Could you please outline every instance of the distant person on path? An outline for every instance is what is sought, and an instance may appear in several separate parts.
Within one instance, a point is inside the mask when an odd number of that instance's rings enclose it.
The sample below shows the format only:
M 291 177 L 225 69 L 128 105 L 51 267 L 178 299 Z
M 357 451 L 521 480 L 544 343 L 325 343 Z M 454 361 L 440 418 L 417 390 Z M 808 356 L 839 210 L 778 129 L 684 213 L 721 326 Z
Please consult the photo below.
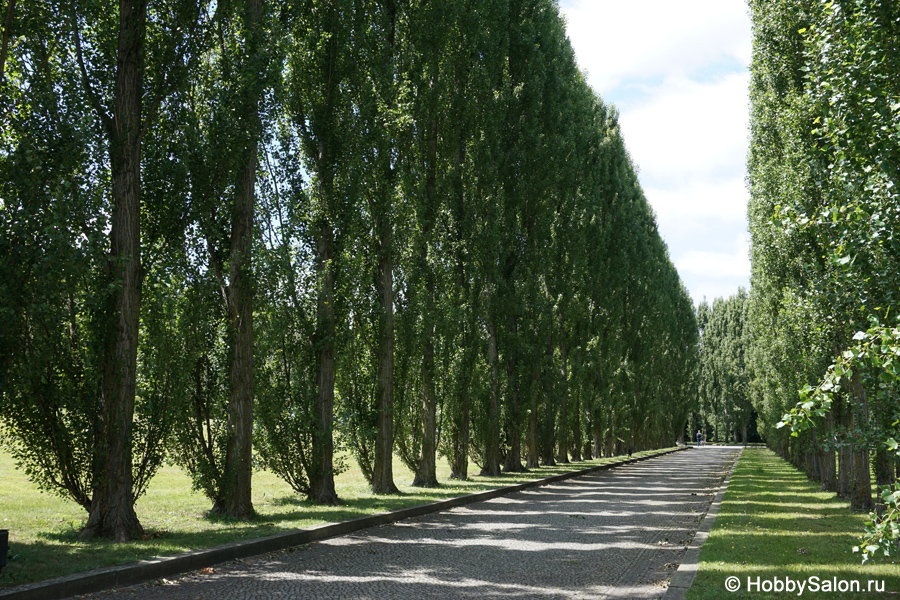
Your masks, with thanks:
M 697 446 L 699 446 L 701 445 L 702 437 L 701 431 L 698 429 L 696 436 L 697 440 Z

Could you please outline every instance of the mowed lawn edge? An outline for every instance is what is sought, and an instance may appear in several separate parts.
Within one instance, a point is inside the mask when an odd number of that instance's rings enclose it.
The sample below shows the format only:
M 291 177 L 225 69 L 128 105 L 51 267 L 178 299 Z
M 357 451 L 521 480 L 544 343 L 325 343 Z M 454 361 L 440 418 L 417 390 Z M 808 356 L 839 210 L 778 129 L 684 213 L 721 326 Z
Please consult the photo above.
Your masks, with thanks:
M 78 505 L 38 490 L 16 466 L 7 452 L 0 452 L 0 529 L 9 529 L 11 560 L 0 572 L 0 590 L 103 567 L 123 565 L 146 559 L 169 556 L 333 522 L 406 508 L 483 491 L 505 487 L 624 460 L 626 455 L 539 467 L 528 472 L 504 474 L 498 477 L 471 476 L 467 481 L 449 480 L 449 468 L 445 461 L 439 461 L 438 475 L 442 485 L 437 488 L 415 488 L 409 485 L 413 474 L 396 458 L 394 464 L 395 480 L 402 493 L 398 496 L 372 495 L 362 475 L 351 461 L 348 469 L 336 477 L 336 487 L 342 503 L 338 506 L 320 506 L 301 499 L 280 479 L 265 470 L 254 473 L 253 501 L 259 517 L 254 521 L 244 522 L 206 516 L 211 503 L 202 494 L 191 491 L 190 480 L 184 472 L 173 466 L 165 466 L 151 483 L 146 494 L 135 505 L 145 531 L 143 538 L 126 544 L 117 544 L 103 540 L 82 541 L 78 535 L 87 515 Z M 645 457 L 675 449 L 671 447 L 634 453 L 633 458 Z M 476 465 L 470 465 L 472 471 L 477 472 Z
M 851 552 L 868 515 L 850 511 L 848 502 L 834 497 L 833 493 L 819 491 L 819 484 L 810 482 L 805 475 L 767 448 L 746 448 L 740 458 L 723 499 L 714 527 L 701 549 L 697 576 L 686 596 L 687 600 L 713 600 L 761 597 L 774 599 L 803 597 L 852 599 L 900 597 L 900 563 L 895 558 L 875 560 L 862 566 L 860 555 Z M 858 581 L 860 592 L 835 590 L 827 591 L 829 587 L 845 588 L 841 581 L 851 588 Z M 729 577 L 736 577 L 739 587 L 735 592 L 726 586 Z

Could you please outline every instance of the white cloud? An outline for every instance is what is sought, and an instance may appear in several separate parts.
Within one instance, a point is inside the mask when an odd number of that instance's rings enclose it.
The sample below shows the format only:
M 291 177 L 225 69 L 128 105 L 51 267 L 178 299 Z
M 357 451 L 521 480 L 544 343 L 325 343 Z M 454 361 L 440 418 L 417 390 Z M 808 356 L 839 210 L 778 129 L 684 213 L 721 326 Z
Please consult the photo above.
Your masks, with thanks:
M 733 277 L 749 277 L 750 271 L 749 248 L 749 234 L 744 233 L 735 240 L 735 246 L 733 251 L 729 253 L 700 251 L 693 250 L 686 252 L 675 260 L 676 265 L 681 273 L 704 277 L 712 272 Z
M 739 286 L 750 287 L 746 209 L 748 197 L 744 184 L 748 111 L 748 66 L 751 56 L 751 30 L 745 0 L 635 0 L 628 2 L 605 0 L 560 0 L 560 8 L 567 20 L 567 29 L 580 67 L 588 72 L 588 81 L 601 96 L 618 107 L 625 142 L 639 171 L 645 194 L 656 212 L 660 231 L 669 246 L 671 256 L 694 300 L 734 294 Z
M 684 183 L 675 188 L 644 186 L 645 194 L 656 213 L 661 228 L 674 234 L 682 234 L 694 232 L 708 224 L 713 219 L 726 226 L 743 225 L 746 219 L 746 209 L 749 195 L 742 179 L 738 177 L 720 181 L 698 180 Z
M 704 296 L 710 301 L 716 297 L 726 297 L 734 294 L 739 286 L 748 287 L 750 272 L 750 261 L 749 257 L 750 235 L 744 231 L 734 240 L 732 251 L 719 252 L 702 250 L 689 250 L 674 258 L 673 262 L 695 301 L 699 302 Z
M 624 2 L 620 0 L 564 0 L 559 4 L 567 19 L 567 31 L 575 49 L 579 64 L 588 71 L 590 83 L 602 94 L 636 75 L 645 78 L 691 72 L 723 60 L 737 61 L 741 65 L 749 64 L 751 53 L 749 19 L 745 2 L 741 0 L 705 0 L 661 1 L 635 0 Z
M 672 183 L 695 181 L 698 177 L 711 178 L 725 174 L 742 177 L 747 144 L 747 106 L 749 75 L 745 72 L 728 74 L 712 81 L 695 81 L 682 76 L 670 77 L 650 91 L 645 101 L 621 107 L 621 124 L 626 143 L 636 163 L 655 180 L 663 178 Z

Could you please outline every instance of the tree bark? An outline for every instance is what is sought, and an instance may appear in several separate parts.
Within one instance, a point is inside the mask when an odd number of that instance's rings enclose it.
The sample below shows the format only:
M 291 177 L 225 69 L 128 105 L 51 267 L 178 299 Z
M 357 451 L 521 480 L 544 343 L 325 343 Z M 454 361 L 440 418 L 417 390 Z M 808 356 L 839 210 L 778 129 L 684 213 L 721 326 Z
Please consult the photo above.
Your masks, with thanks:
M 376 434 L 373 463 L 372 490 L 374 494 L 396 494 L 400 493 L 394 482 L 393 475 L 394 427 L 394 371 L 395 363 L 394 350 L 395 344 L 393 266 L 393 232 L 392 211 L 395 174 L 391 163 L 394 141 L 388 130 L 374 140 L 378 158 L 373 166 L 381 180 L 380 185 L 375 191 L 375 198 L 372 207 L 376 245 L 376 293 L 379 313 L 378 318 L 379 347 L 377 351 L 378 367 L 376 386 Z M 375 79 L 378 85 L 383 85 L 386 92 L 386 111 L 394 110 L 396 91 L 392 74 L 395 70 L 396 6 L 394 0 L 384 0 L 375 4 L 386 19 L 387 41 L 380 62 L 387 66 L 388 80 Z
M 321 217 L 317 233 L 316 268 L 319 278 L 319 287 L 317 303 L 317 324 L 316 333 L 318 370 L 316 403 L 315 410 L 317 421 L 313 437 L 313 471 L 310 475 L 311 499 L 321 504 L 335 505 L 339 503 L 334 484 L 333 447 L 333 416 L 335 383 L 334 358 L 335 319 L 334 308 L 334 235 L 331 222 L 328 217 Z M 332 189 L 325 190 L 329 195 L 328 200 L 333 202 Z
M 874 468 L 877 486 L 884 486 L 893 485 L 896 481 L 895 469 L 894 464 L 895 461 L 893 453 L 889 452 L 880 445 L 875 449 L 875 463 Z
M 422 443 L 418 467 L 412 486 L 421 487 L 436 487 L 438 483 L 436 475 L 436 402 L 433 379 L 434 361 L 434 326 L 432 321 L 427 326 L 427 331 L 425 335 L 425 345 L 423 354 L 421 379 L 422 383 L 421 400 L 423 414 L 422 423 Z
M 506 362 L 507 378 L 507 387 L 510 399 L 508 419 L 506 425 L 507 442 L 509 449 L 506 455 L 503 466 L 503 472 L 521 472 L 525 470 L 521 458 L 520 400 L 520 395 L 518 371 L 518 353 L 515 347 L 519 337 L 518 324 L 518 318 L 513 314 L 510 324 L 510 337 L 511 343 L 506 353 L 508 357 Z
M 225 291 L 232 342 L 229 380 L 230 384 L 227 418 L 228 435 L 225 462 L 225 476 L 219 500 L 211 512 L 245 520 L 252 519 L 255 515 L 251 497 L 253 406 L 254 389 L 253 372 L 253 325 L 252 236 L 255 208 L 255 194 L 257 163 L 257 140 L 248 140 L 234 208 L 230 243 L 231 251 L 229 283 Z
M 582 417 L 582 391 L 576 395 L 576 400 L 573 409 L 573 422 L 571 430 L 572 436 L 572 446 L 571 453 L 573 461 L 581 461 L 583 451 L 585 457 L 589 456 L 589 450 L 585 451 L 585 448 L 590 448 L 590 445 L 585 443 L 583 440 L 581 419 Z
M 834 450 L 830 450 L 822 449 L 820 453 L 820 463 L 822 479 L 821 491 L 837 492 L 837 487 L 836 458 Z M 833 437 L 833 423 L 834 417 L 833 412 L 829 412 L 826 417 L 824 428 L 824 435 L 829 443 Z
M 245 49 L 241 58 L 245 68 L 251 69 L 254 75 L 241 82 L 239 108 L 248 126 L 235 142 L 240 145 L 234 151 L 240 155 L 240 170 L 231 213 L 231 230 L 229 242 L 228 283 L 223 290 L 230 330 L 229 401 L 227 411 L 227 442 L 222 486 L 212 512 L 248 521 L 255 516 L 251 495 L 252 485 L 252 443 L 254 388 L 253 347 L 254 343 L 253 316 L 254 295 L 252 249 L 256 202 L 256 187 L 261 124 L 259 113 L 259 104 L 262 93 L 259 75 L 265 67 L 260 62 L 262 0 L 246 0 L 243 32 Z
M 468 479 L 468 451 L 470 431 L 470 398 L 467 385 L 462 385 L 457 392 L 457 408 L 458 412 L 456 416 L 451 441 L 452 454 L 450 458 L 451 473 L 449 478 L 463 481 Z M 465 364 L 462 368 L 467 368 L 469 364 Z
M 895 466 L 894 454 L 886 450 L 880 443 L 875 451 L 875 461 L 874 468 L 876 483 L 879 490 L 884 486 L 889 486 L 894 487 L 896 483 Z M 887 507 L 879 492 L 876 498 L 876 509 L 879 514 L 883 514 Z
M 526 468 L 533 469 L 540 466 L 540 461 L 539 440 L 540 436 L 538 418 L 539 405 L 538 404 L 539 395 L 532 393 L 531 408 L 528 420 L 526 439 Z M 537 377 L 536 372 L 532 377 L 531 386 L 533 390 Z
M 556 415 L 555 406 L 553 400 L 553 393 L 552 386 L 549 381 L 545 381 L 545 387 L 543 399 L 543 417 L 541 425 L 541 443 L 540 447 L 541 459 L 541 464 L 549 466 L 555 466 L 556 464 L 554 453 L 555 439 L 555 427 Z M 549 380 L 553 376 L 545 376 L 545 380 Z
M 839 498 L 849 498 L 851 493 L 851 449 L 845 446 L 840 448 L 838 455 L 838 471 L 837 488 L 836 492 Z
M 557 459 L 559 463 L 569 463 L 569 441 L 568 437 L 569 429 L 569 410 L 568 377 L 568 368 L 566 336 L 562 314 L 560 314 L 559 321 L 559 331 L 560 339 L 559 343 L 560 361 L 561 393 L 559 413 L 558 443 L 559 449 Z
M 413 483 L 417 487 L 434 487 L 438 485 L 436 474 L 437 424 L 436 419 L 436 400 L 434 386 L 434 311 L 435 277 L 428 257 L 433 231 L 437 189 L 437 149 L 439 130 L 439 121 L 435 118 L 429 123 L 426 142 L 427 163 L 426 168 L 425 202 L 420 221 L 422 225 L 422 238 L 419 261 L 421 276 L 425 278 L 425 297 L 422 304 L 423 330 L 423 353 L 421 367 L 421 381 L 420 400 L 422 407 L 422 436 L 421 453 Z
M 480 474 L 484 476 L 500 476 L 500 434 L 499 427 L 500 419 L 498 358 L 497 347 L 496 328 L 492 317 L 488 317 L 487 325 L 488 341 L 487 355 L 490 374 L 490 391 L 487 433 L 487 438 L 485 442 L 485 463 Z
M 523 472 L 527 469 L 522 465 L 521 448 L 521 432 L 519 422 L 519 391 L 518 386 L 515 382 L 510 381 L 510 414 L 507 424 L 507 441 L 509 448 L 505 458 L 502 470 L 505 472 Z M 514 373 L 509 377 L 515 378 Z
M 5 67 L 8 51 L 9 40 L 11 36 L 11 31 L 12 21 L 15 10 L 16 0 L 8 0 L 7 7 L 5 14 L 2 41 L 0 41 L 0 86 L 4 82 Z
M 377 280 L 378 284 L 378 298 L 380 303 L 382 327 L 380 341 L 377 387 L 376 391 L 378 404 L 377 427 L 372 487 L 374 494 L 398 494 L 399 490 L 394 483 L 392 467 L 394 434 L 393 429 L 394 407 L 394 313 L 392 243 L 391 227 L 386 214 L 381 216 L 376 223 L 379 234 L 377 254 L 378 266 Z
M 615 411 L 610 411 L 608 418 L 608 422 L 609 426 L 606 435 L 606 457 L 611 457 L 617 455 L 617 439 L 616 424 L 617 420 Z
M 837 492 L 837 487 L 836 459 L 834 450 L 822 450 L 820 457 L 821 465 L 822 482 L 821 491 Z
M 872 496 L 869 457 L 869 447 L 865 444 L 852 444 L 850 504 L 852 509 L 864 511 L 870 511 L 875 508 Z M 868 406 L 866 393 L 859 375 L 858 371 L 854 368 L 850 383 L 851 393 L 856 405 L 852 413 L 852 429 L 862 429 L 868 426 Z
M 104 537 L 124 542 L 143 530 L 134 509 L 131 433 L 135 401 L 137 352 L 142 280 L 140 233 L 141 157 L 143 72 L 142 53 L 146 27 L 146 2 L 142 0 L 119 0 L 119 30 L 113 120 L 105 120 L 109 141 L 113 203 L 109 236 L 111 244 L 108 270 L 114 289 L 111 300 L 108 344 L 104 354 L 101 385 L 102 411 L 97 453 L 98 467 L 88 520 L 81 534 L 83 538 Z
M 457 147 L 454 182 L 456 251 L 456 285 L 460 293 L 460 303 L 461 307 L 469 299 L 468 315 L 463 324 L 460 342 L 463 346 L 463 351 L 456 393 L 456 402 L 452 415 L 450 465 L 451 470 L 450 479 L 464 480 L 468 479 L 468 457 L 470 438 L 471 398 L 469 390 L 476 353 L 474 341 L 477 329 L 475 318 L 477 311 L 477 294 L 472 294 L 472 286 L 466 276 L 466 266 L 469 262 L 464 243 L 464 216 L 467 212 L 464 176 L 462 167 L 465 157 L 465 129 L 461 128 Z

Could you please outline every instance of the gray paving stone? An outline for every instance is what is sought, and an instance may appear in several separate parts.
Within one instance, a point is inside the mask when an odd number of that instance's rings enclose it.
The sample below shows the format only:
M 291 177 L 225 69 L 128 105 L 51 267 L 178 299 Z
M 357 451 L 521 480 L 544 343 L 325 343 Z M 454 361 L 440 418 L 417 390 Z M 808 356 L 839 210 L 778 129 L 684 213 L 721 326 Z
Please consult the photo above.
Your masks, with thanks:
M 197 600 L 208 599 L 415 599 L 579 599 L 618 598 L 649 599 L 662 597 L 719 486 L 738 453 L 733 449 L 708 447 L 669 455 L 434 514 L 422 516 L 299 547 L 219 565 L 210 571 L 81 597 L 85 599 Z

